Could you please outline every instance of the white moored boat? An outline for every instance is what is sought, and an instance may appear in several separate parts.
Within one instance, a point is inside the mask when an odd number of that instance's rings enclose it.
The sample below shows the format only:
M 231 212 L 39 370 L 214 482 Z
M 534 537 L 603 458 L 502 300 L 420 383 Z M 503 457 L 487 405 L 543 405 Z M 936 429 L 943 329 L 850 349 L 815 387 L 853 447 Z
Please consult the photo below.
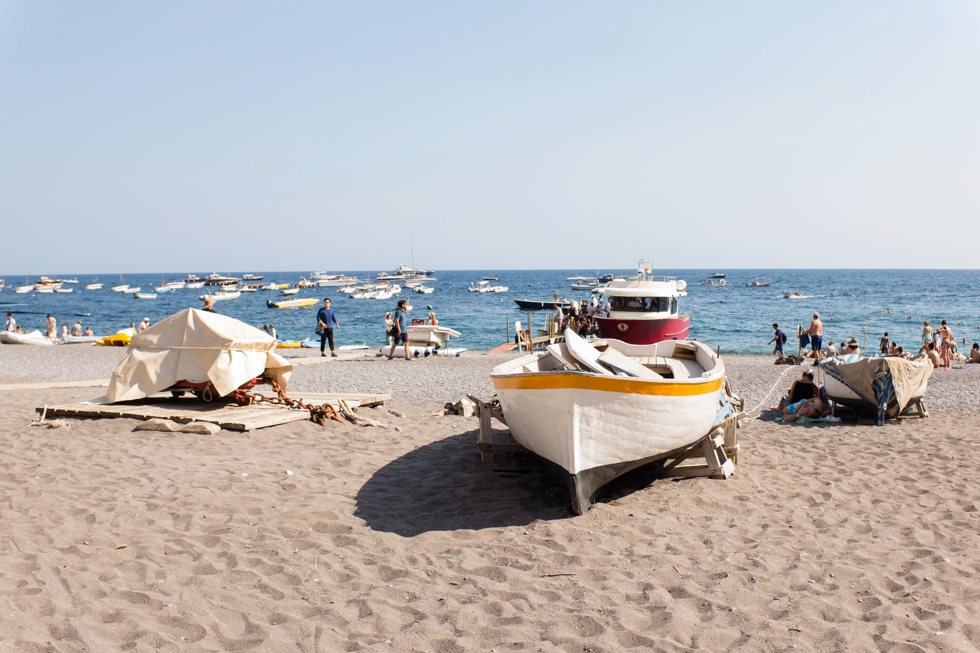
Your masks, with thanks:
M 239 291 L 234 291 L 230 292 L 219 292 L 207 295 L 203 295 L 198 298 L 203 300 L 207 297 L 211 297 L 215 301 L 221 301 L 234 300 L 240 298 L 241 294 Z
M 490 375 L 512 435 L 523 446 L 561 468 L 568 476 L 573 509 L 580 514 L 589 509 L 598 490 L 611 480 L 635 468 L 664 459 L 698 443 L 732 410 L 723 393 L 725 370 L 723 362 L 710 348 L 696 341 L 665 341 L 648 345 L 632 345 L 614 339 L 590 343 L 566 329 L 565 342 L 497 366 Z
M 16 344 L 35 345 L 50 346 L 55 344 L 54 341 L 46 337 L 38 330 L 35 330 L 27 333 L 18 333 L 6 331 L 0 331 L 0 343 L 7 344 Z

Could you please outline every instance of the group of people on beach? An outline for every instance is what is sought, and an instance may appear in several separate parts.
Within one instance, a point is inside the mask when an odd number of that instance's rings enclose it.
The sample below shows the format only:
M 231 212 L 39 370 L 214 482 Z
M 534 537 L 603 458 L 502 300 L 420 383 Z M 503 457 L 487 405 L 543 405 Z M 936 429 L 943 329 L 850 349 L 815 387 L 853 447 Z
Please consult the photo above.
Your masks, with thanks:
M 941 320 L 940 327 L 933 329 L 928 321 L 924 321 L 921 338 L 922 344 L 917 353 L 926 355 L 935 368 L 949 369 L 958 355 L 957 344 L 947 320 Z M 830 340 L 827 347 L 823 347 L 823 324 L 818 313 L 814 312 L 809 326 L 800 333 L 801 348 L 805 348 L 808 344 L 811 349 L 803 355 L 818 362 L 821 358 L 849 355 L 861 355 L 861 349 L 856 338 L 850 338 L 839 348 Z M 898 356 L 911 359 L 912 355 L 890 338 L 888 332 L 885 332 L 879 342 L 879 353 L 883 355 Z M 775 334 L 768 344 L 775 344 L 773 355 L 784 356 L 783 346 L 787 340 L 785 333 L 780 329 L 777 322 L 772 325 Z M 974 343 L 965 362 L 980 363 L 980 344 Z M 965 337 L 962 344 L 966 344 Z
M 599 328 L 596 319 L 608 313 L 609 309 L 609 299 L 606 300 L 605 305 L 600 304 L 597 298 L 593 296 L 590 301 L 584 301 L 571 300 L 567 312 L 562 309 L 562 305 L 558 303 L 553 304 L 554 313 L 552 317 L 557 332 L 562 332 L 567 328 L 571 329 L 582 337 L 599 336 Z
M 58 339 L 65 341 L 68 336 L 94 336 L 91 327 L 85 327 L 83 331 L 82 320 L 78 320 L 70 329 L 67 322 L 61 325 L 60 333 L 58 332 L 57 321 L 52 314 L 47 314 L 45 321 L 45 337 L 53 340 Z M 19 325 L 11 312 L 8 312 L 6 318 L 4 326 L 4 330 L 12 333 L 23 334 L 23 327 Z

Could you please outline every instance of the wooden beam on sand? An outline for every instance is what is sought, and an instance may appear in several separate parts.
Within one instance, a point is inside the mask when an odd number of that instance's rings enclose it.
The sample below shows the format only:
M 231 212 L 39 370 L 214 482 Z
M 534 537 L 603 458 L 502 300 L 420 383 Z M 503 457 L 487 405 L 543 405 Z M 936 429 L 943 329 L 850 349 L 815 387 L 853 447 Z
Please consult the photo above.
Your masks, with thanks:
M 38 414 L 45 412 L 47 417 L 116 418 L 128 418 L 146 420 L 156 418 L 167 419 L 180 423 L 197 421 L 214 423 L 224 429 L 245 431 L 310 419 L 309 410 L 293 409 L 280 405 L 261 403 L 243 407 L 233 403 L 204 402 L 194 399 L 179 399 L 157 395 L 137 402 L 128 402 L 117 404 L 104 404 L 102 398 L 69 405 L 36 407 Z M 367 394 L 311 393 L 302 395 L 296 394 L 297 398 L 310 405 L 320 405 L 327 403 L 337 408 L 342 398 L 352 407 L 383 405 L 391 396 L 384 394 Z M 255 393 L 270 397 L 273 393 Z

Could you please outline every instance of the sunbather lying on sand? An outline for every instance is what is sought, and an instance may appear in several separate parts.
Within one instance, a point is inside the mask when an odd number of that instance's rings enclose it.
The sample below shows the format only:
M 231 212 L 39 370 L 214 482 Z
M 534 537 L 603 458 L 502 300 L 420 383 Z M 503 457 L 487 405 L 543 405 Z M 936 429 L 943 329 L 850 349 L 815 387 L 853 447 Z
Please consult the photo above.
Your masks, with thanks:
M 815 418 L 823 417 L 830 414 L 830 409 L 825 401 L 818 396 L 787 405 L 782 411 L 786 422 L 792 422 L 802 417 Z M 772 409 L 779 410 L 775 405 Z

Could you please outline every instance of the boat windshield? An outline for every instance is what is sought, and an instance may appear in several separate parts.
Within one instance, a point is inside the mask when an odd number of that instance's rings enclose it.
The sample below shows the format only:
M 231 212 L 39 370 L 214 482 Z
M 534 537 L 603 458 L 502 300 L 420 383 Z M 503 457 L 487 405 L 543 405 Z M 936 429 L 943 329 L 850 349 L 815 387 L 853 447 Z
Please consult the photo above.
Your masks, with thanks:
M 676 311 L 676 299 L 672 300 L 666 297 L 654 298 L 632 297 L 611 297 L 611 310 L 623 312 L 669 312 Z

